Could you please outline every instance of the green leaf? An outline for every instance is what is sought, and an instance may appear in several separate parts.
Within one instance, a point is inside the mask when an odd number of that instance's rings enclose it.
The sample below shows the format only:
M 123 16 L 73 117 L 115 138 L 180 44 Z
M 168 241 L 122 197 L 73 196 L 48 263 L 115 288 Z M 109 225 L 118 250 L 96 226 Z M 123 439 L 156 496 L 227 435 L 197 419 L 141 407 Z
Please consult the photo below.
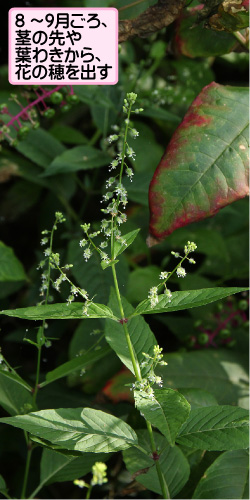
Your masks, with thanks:
M 4 418 L 0 419 L 1 422 L 23 429 L 40 438 L 61 446 L 65 449 L 84 452 L 105 453 L 122 450 L 137 444 L 137 437 L 132 428 L 121 420 L 111 415 L 98 410 L 87 408 L 44 410 L 28 414 L 28 415 Z
M 233 450 L 221 454 L 205 472 L 198 484 L 192 497 L 194 499 L 241 499 L 248 498 L 249 457 L 248 451 L 242 450 Z
M 146 392 L 142 391 L 134 391 L 135 399 L 135 404 L 137 408 L 151 424 L 159 429 L 166 438 L 170 445 L 174 446 L 176 437 L 182 425 L 188 417 L 190 410 L 190 406 L 185 397 L 180 394 L 176 391 L 171 389 L 154 389 L 154 398 L 150 398 Z
M 4 310 L 0 312 L 0 314 L 4 314 L 8 316 L 21 318 L 22 319 L 36 320 L 53 319 L 70 319 L 74 318 L 80 319 L 103 318 L 109 318 L 115 321 L 117 320 L 110 308 L 104 305 L 95 303 L 89 303 L 87 315 L 83 313 L 83 303 L 77 303 L 68 304 L 63 303 L 48 305 L 43 305 L 31 307 L 17 309 L 11 310 Z
M 114 249 L 114 258 L 117 259 L 115 258 L 123 252 L 123 251 L 127 249 L 127 247 L 131 245 L 135 239 L 140 230 L 141 229 L 137 229 L 137 230 L 132 231 L 124 235 L 122 235 L 122 242 L 118 240 L 115 240 Z
M 242 354 L 226 349 L 207 349 L 203 351 L 185 352 L 170 353 L 165 355 L 164 360 L 169 364 L 166 366 L 158 366 L 156 370 L 157 375 L 162 377 L 164 386 L 173 388 L 201 388 L 213 394 L 220 405 L 229 404 L 242 406 L 248 409 L 248 360 L 245 360 Z M 189 398 L 184 394 L 185 397 Z
M 135 122 L 135 128 L 139 133 L 139 135 L 133 143 L 133 148 L 136 154 L 135 159 L 133 163 L 136 172 L 144 172 L 148 171 L 153 172 L 153 166 L 157 164 L 160 160 L 164 152 L 164 148 L 157 142 L 155 132 L 153 128 L 149 126 L 142 122 Z
M 43 129 L 38 129 L 36 130 L 30 130 L 26 137 L 21 140 L 18 144 L 16 148 L 18 151 L 35 163 L 42 167 L 46 168 L 52 162 L 55 157 L 63 153 L 66 148 L 56 139 L 49 133 Z
M 154 284 L 159 282 L 159 277 L 161 270 L 161 268 L 155 265 L 149 265 L 145 267 L 138 267 L 130 272 L 128 281 L 126 297 L 132 303 L 138 304 L 139 302 L 147 299 L 149 290 Z
M 157 433 L 154 433 L 154 437 L 157 449 L 160 453 L 159 463 L 170 494 L 170 498 L 174 498 L 188 480 L 189 474 L 189 463 L 178 446 L 170 447 L 166 439 L 161 435 Z M 124 461 L 129 472 L 136 475 L 135 479 L 151 491 L 161 494 L 161 489 L 154 461 L 151 457 L 151 452 L 148 434 L 146 430 L 137 431 L 139 443 L 141 447 L 148 451 L 148 456 L 143 453 L 139 450 L 133 447 L 123 452 Z
M 153 348 L 157 343 L 153 334 L 143 317 L 139 316 L 128 321 L 127 324 L 131 340 L 139 365 L 145 360 L 143 352 L 153 356 Z M 121 360 L 129 369 L 133 374 L 134 371 L 127 343 L 122 324 L 113 322 L 107 320 L 105 326 L 105 336 L 107 341 L 111 347 L 116 353 Z M 110 296 L 109 305 L 116 314 L 120 316 L 118 303 L 116 297 L 115 291 L 112 288 Z M 132 306 L 127 302 L 125 298 L 122 298 L 122 301 L 125 317 L 132 314 L 134 310 Z M 142 377 L 149 371 L 148 366 L 142 369 Z
M 63 152 L 55 158 L 42 175 L 42 177 L 46 177 L 58 174 L 64 173 L 75 172 L 81 170 L 87 170 L 104 166 L 109 164 L 112 158 L 106 153 L 100 150 L 94 148 L 90 146 L 77 146 Z
M 25 271 L 21 263 L 17 258 L 14 253 L 13 249 L 6 245 L 0 240 L 0 281 L 20 281 L 27 280 L 27 275 L 26 277 Z
M 34 498 L 43 486 L 57 482 L 72 481 L 81 477 L 90 472 L 92 467 L 96 461 L 105 461 L 109 458 L 109 454 L 99 453 L 101 454 L 91 453 L 84 453 L 83 457 L 67 456 L 54 450 L 44 449 L 42 455 L 40 466 L 40 482 L 38 486 L 30 496 L 30 498 Z
M 189 309 L 195 307 L 203 306 L 237 293 L 250 290 L 247 288 L 232 287 L 224 288 L 219 288 L 213 288 L 175 292 L 172 295 L 171 302 L 164 294 L 160 294 L 158 303 L 155 307 L 151 308 L 149 299 L 142 301 L 136 308 L 132 316 L 144 314 L 152 314 Z
M 152 236 L 151 245 L 163 239 L 177 229 L 186 225 L 214 215 L 222 208 L 247 195 L 249 190 L 248 183 L 248 163 L 247 159 L 248 137 L 248 88 L 224 86 L 213 83 L 204 88 L 194 101 L 173 136 L 157 168 L 151 183 L 149 193 L 149 201 L 151 214 L 150 225 L 150 232 Z
M 192 388 L 179 388 L 178 390 L 187 400 L 191 406 L 191 409 L 197 408 L 201 407 L 214 406 L 218 404 L 214 396 L 209 392 L 202 389 Z
M 175 49 L 178 53 L 191 58 L 215 56 L 222 55 L 231 52 L 237 43 L 235 37 L 231 34 L 221 31 L 220 32 L 209 29 L 204 29 L 203 24 L 195 25 L 197 17 L 197 10 L 194 11 L 183 16 L 176 24 L 176 31 L 174 41 Z
M 7 487 L 4 479 L 2 475 L 0 475 L 0 493 L 7 493 L 8 489 L 7 491 Z
M 199 408 L 191 410 L 188 420 L 184 424 L 181 429 L 177 441 L 178 443 L 192 448 L 210 450 L 210 451 L 231 450 L 244 448 L 248 448 L 249 444 L 249 423 L 248 421 L 249 415 L 248 411 L 242 408 L 224 405 L 226 406 L 219 406 Z
M 10 415 L 14 415 L 22 413 L 25 413 L 33 408 L 33 402 L 31 393 L 28 384 L 24 381 L 17 375 L 8 371 L 0 370 L 0 406 L 6 410 Z
M 61 365 L 55 369 L 47 373 L 46 376 L 45 382 L 41 383 L 40 388 L 54 381 L 63 377 L 67 376 L 72 373 L 85 368 L 89 365 L 103 358 L 110 352 L 110 347 L 106 346 L 101 349 L 101 350 L 89 352 L 86 353 Z
M 77 144 L 79 145 L 88 143 L 88 139 L 84 136 L 82 132 L 81 132 L 75 128 L 64 124 L 63 125 L 58 123 L 50 127 L 49 131 L 56 139 L 67 144 Z

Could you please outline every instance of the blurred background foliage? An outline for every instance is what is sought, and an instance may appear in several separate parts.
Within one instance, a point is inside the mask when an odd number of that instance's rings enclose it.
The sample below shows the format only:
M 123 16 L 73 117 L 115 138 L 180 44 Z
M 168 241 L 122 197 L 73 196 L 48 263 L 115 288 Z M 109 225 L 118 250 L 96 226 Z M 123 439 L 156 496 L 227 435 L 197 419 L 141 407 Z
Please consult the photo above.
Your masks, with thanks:
M 138 107 L 144 107 L 144 112 L 133 119 L 134 127 L 141 133 L 133 145 L 137 158 L 133 164 L 135 174 L 133 183 L 125 181 L 129 199 L 125 232 L 141 227 L 141 231 L 135 242 L 121 258 L 118 267 L 118 276 L 123 295 L 134 305 L 146 298 L 149 288 L 157 282 L 160 269 L 171 269 L 175 262 L 170 250 L 181 251 L 187 239 L 197 243 L 196 266 L 191 266 L 184 281 L 172 276 L 170 283 L 171 291 L 219 286 L 246 286 L 248 278 L 248 201 L 244 199 L 224 208 L 214 217 L 177 230 L 159 245 L 149 250 L 146 245 L 149 219 L 148 206 L 148 187 L 153 174 L 171 137 L 193 100 L 205 85 L 213 81 L 225 85 L 246 86 L 248 79 L 248 54 L 231 33 L 210 31 L 200 26 L 189 31 L 190 18 L 184 18 L 165 29 L 144 39 L 136 38 L 121 45 L 119 57 L 119 83 L 114 86 L 75 86 L 74 91 L 79 100 L 76 105 L 68 104 L 64 110 L 50 101 L 49 106 L 56 111 L 51 119 L 39 115 L 40 128 L 32 130 L 13 148 L 3 141 L 0 159 L 0 309 L 25 307 L 39 303 L 40 272 L 36 267 L 42 256 L 40 233 L 53 225 L 55 211 L 62 211 L 68 220 L 55 236 L 55 248 L 66 262 L 73 263 L 72 278 L 99 302 L 107 303 L 112 279 L 110 268 L 103 272 L 96 257 L 84 263 L 79 242 L 81 237 L 80 222 L 91 222 L 94 227 L 102 217 L 100 201 L 114 149 L 106 140 L 114 125 L 123 123 L 122 102 L 127 92 L 138 93 Z M 181 388 L 187 398 L 187 388 L 204 388 L 218 403 L 246 405 L 247 361 L 248 345 L 247 296 L 237 296 L 224 302 L 175 314 L 146 317 L 159 343 L 164 349 L 169 364 L 164 373 L 166 385 Z M 115 354 L 110 353 L 84 373 L 75 373 L 43 389 L 38 398 L 38 408 L 92 406 L 109 409 L 117 415 L 128 415 L 128 421 L 136 422 L 139 417 L 135 415 L 128 392 L 122 389 L 129 377 Z M 44 348 L 42 359 L 43 374 L 87 350 L 102 335 L 104 324 L 99 320 L 79 321 L 50 321 L 47 335 L 54 339 L 50 348 Z M 36 365 L 35 348 L 23 339 L 33 339 L 37 325 L 11 318 L 1 318 L 1 348 L 4 355 L 26 380 L 33 381 Z M 23 443 L 13 438 L 16 430 L 0 427 L 0 457 L 5 452 L 5 477 L 11 476 L 13 484 L 18 482 L 23 470 L 13 466 L 13 453 L 22 460 L 24 453 Z M 74 7 L 114 6 L 120 10 L 120 19 L 134 18 L 156 1 L 146 0 L 130 7 L 131 0 L 74 0 Z M 0 105 L 6 103 L 12 114 L 18 113 L 19 105 L 9 98 L 13 91 L 24 106 L 27 98 L 23 88 L 14 88 L 7 82 L 7 63 L 3 49 L 0 71 Z M 78 490 L 70 482 L 46 487 L 43 497 L 78 498 Z M 72 7 L 72 1 L 41 0 L 30 2 L 11 2 L 13 6 Z M 64 301 L 69 291 L 63 288 L 60 295 L 54 289 L 50 300 Z M 36 466 L 39 460 L 38 450 L 32 463 L 34 488 L 37 481 Z M 217 331 L 214 341 L 208 346 L 206 334 Z M 181 54 L 177 35 L 184 40 Z M 137 498 L 148 498 L 147 492 L 142 491 Z M 188 7 L 195 7 L 198 2 L 194 1 Z M 28 89 L 30 99 L 34 90 Z

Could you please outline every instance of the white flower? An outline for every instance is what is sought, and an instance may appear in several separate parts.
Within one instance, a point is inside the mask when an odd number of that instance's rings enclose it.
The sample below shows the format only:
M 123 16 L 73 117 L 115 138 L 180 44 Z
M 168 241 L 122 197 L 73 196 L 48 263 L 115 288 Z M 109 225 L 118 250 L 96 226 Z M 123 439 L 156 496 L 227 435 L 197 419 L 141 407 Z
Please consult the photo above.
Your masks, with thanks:
M 180 277 L 184 278 L 186 276 L 186 272 L 184 268 L 180 266 L 179 266 L 176 271 L 177 276 Z
M 193 242 L 188 241 L 184 248 L 184 249 L 185 254 L 187 254 L 196 250 L 197 249 L 197 245 Z
M 164 280 L 168 278 L 169 273 L 167 272 L 161 272 L 159 277 L 160 279 L 164 279 Z
M 90 249 L 91 248 L 87 248 L 84 252 L 83 255 L 86 262 L 88 261 L 92 254 L 92 253 Z
M 165 288 L 164 293 L 167 298 L 171 299 L 172 295 L 171 291 L 167 288 Z

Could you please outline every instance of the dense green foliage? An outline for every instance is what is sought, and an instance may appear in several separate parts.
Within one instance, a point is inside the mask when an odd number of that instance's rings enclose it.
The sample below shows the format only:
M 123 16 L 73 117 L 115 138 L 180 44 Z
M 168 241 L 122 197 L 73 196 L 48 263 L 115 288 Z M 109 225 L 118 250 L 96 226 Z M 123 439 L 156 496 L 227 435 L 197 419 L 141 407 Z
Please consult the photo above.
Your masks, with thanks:
M 247 498 L 248 458 L 248 287 L 248 212 L 246 170 L 247 82 L 248 55 L 246 50 L 245 13 L 227 14 L 221 1 L 219 19 L 209 9 L 209 0 L 202 10 L 194 0 L 187 3 L 175 22 L 143 39 L 137 37 L 121 44 L 119 54 L 119 83 L 114 86 L 45 87 L 44 108 L 33 108 L 32 121 L 21 119 L 21 127 L 5 126 L 29 103 L 40 95 L 35 87 L 12 87 L 7 80 L 7 64 L 1 66 L 0 110 L 3 123 L 0 159 L 0 318 L 1 322 L 0 379 L 0 498 L 81 498 L 91 494 L 91 498 Z M 114 6 L 120 9 L 120 19 L 134 19 L 156 0 L 74 0 L 74 6 Z M 104 201 L 106 194 L 112 203 L 111 222 L 102 222 L 111 216 Z M 219 21 L 227 31 L 207 29 L 205 24 L 215 27 Z M 121 154 L 117 172 L 107 172 Z M 52 5 L 73 6 L 68 0 L 55 1 Z M 117 174 L 114 190 L 109 178 Z M 40 0 L 36 6 L 48 6 L 48 1 Z M 121 187 L 120 167 L 127 176 L 123 178 Z M 123 202 L 125 210 L 117 207 Z

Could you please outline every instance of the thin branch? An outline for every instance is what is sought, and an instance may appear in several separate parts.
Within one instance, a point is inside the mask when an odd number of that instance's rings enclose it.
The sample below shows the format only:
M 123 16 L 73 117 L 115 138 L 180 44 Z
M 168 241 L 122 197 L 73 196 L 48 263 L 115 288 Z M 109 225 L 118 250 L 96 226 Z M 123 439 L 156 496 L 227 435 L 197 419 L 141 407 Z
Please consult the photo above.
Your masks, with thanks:
M 119 21 L 119 43 L 120 43 L 138 36 L 143 38 L 148 36 L 155 32 L 160 30 L 174 22 L 179 15 L 185 3 L 185 0 L 158 0 L 157 4 L 150 7 L 135 19 L 123 20 Z

